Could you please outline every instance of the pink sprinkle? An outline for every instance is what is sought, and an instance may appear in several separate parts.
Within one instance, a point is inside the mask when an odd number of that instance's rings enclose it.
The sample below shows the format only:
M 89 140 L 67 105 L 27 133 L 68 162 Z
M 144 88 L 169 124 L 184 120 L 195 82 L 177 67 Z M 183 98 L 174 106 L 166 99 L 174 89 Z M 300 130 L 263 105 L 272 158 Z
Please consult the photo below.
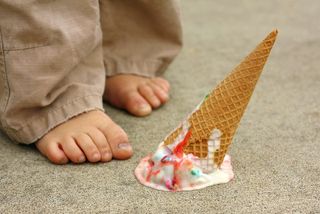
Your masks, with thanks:
M 170 179 L 167 179 L 165 183 L 166 187 L 171 190 L 172 188 L 172 181 L 171 183 Z

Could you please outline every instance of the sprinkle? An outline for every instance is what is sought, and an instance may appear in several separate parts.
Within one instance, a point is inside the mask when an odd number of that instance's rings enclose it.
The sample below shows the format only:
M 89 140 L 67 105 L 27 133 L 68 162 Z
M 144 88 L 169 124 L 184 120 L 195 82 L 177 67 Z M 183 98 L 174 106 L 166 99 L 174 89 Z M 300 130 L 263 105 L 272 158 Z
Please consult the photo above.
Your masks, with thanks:
M 165 156 L 161 159 L 162 164 L 163 163 L 172 162 L 173 161 L 172 157 L 171 157 L 167 155 Z
M 200 170 L 198 169 L 192 169 L 191 172 L 192 175 L 195 176 L 200 176 Z
M 154 166 L 154 161 L 150 159 L 148 159 L 148 162 L 151 167 Z
M 182 158 L 183 156 L 183 149 L 186 144 L 187 146 L 188 141 L 191 136 L 191 131 L 188 131 L 185 137 L 175 148 L 173 152 L 173 154 L 177 156 L 178 158 Z
M 172 190 L 173 189 L 172 182 L 170 179 L 167 179 L 165 182 L 166 187 L 170 190 Z

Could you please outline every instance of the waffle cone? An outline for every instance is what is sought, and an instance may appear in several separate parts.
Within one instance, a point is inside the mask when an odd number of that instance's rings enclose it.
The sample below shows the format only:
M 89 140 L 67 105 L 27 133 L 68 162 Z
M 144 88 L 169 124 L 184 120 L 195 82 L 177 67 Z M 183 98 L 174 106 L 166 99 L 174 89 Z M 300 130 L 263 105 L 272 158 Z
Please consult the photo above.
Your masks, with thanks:
M 198 109 L 191 114 L 188 119 L 192 135 L 187 144 L 184 148 L 184 152 L 188 154 L 191 153 L 201 158 L 207 157 L 208 153 L 208 141 L 213 129 L 218 128 L 222 133 L 220 140 L 220 148 L 214 152 L 214 163 L 219 167 L 223 161 L 229 146 L 231 143 L 242 116 L 245 110 L 268 57 L 275 41 L 278 32 L 275 30 L 268 35 L 237 67 L 233 69 L 231 73 L 206 97 Z M 169 135 L 165 138 L 164 145 L 172 144 L 182 130 L 181 125 Z

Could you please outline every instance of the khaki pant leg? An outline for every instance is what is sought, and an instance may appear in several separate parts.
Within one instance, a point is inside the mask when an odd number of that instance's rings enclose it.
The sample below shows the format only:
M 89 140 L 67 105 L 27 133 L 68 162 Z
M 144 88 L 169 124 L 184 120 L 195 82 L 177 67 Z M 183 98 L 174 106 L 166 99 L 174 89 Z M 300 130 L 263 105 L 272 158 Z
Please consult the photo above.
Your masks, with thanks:
M 146 76 L 155 76 L 161 74 L 167 67 L 178 53 L 182 45 L 182 33 L 178 2 L 177 0 L 121 0 L 117 1 L 111 0 L 100 0 L 100 13 L 103 36 L 103 43 L 104 61 L 106 69 L 106 75 L 109 76 L 124 73 L 128 73 Z
M 28 144 L 36 141 L 54 127 L 72 117 L 84 112 L 95 109 L 103 110 L 102 101 L 102 96 L 104 88 L 105 75 L 102 54 L 102 35 L 100 25 L 98 0 L 58 0 L 34 1 L 0 0 L 0 107 L 0 116 L 1 128 L 15 141 Z

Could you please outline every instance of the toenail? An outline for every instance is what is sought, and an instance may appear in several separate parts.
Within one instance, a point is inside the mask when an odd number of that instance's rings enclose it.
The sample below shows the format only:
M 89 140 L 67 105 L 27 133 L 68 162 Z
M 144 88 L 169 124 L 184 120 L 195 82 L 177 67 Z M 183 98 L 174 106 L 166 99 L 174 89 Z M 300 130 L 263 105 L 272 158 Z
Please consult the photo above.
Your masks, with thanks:
M 122 150 L 132 150 L 132 146 L 128 143 L 120 143 L 122 144 L 118 144 L 118 148 Z
M 149 105 L 147 104 L 142 104 L 139 106 L 139 110 L 143 112 L 149 112 L 151 109 Z
M 163 97 L 166 99 L 168 99 L 169 95 L 167 93 L 163 92 L 162 93 Z
M 83 156 L 81 156 L 78 161 L 81 162 L 79 163 L 85 162 L 86 158 Z
M 99 159 L 99 154 L 98 153 L 94 153 L 92 157 L 94 159 Z
M 154 102 L 155 106 L 157 106 L 161 105 L 161 102 L 157 99 L 155 99 Z
M 104 159 L 109 159 L 111 156 L 111 152 L 105 152 L 103 155 Z

